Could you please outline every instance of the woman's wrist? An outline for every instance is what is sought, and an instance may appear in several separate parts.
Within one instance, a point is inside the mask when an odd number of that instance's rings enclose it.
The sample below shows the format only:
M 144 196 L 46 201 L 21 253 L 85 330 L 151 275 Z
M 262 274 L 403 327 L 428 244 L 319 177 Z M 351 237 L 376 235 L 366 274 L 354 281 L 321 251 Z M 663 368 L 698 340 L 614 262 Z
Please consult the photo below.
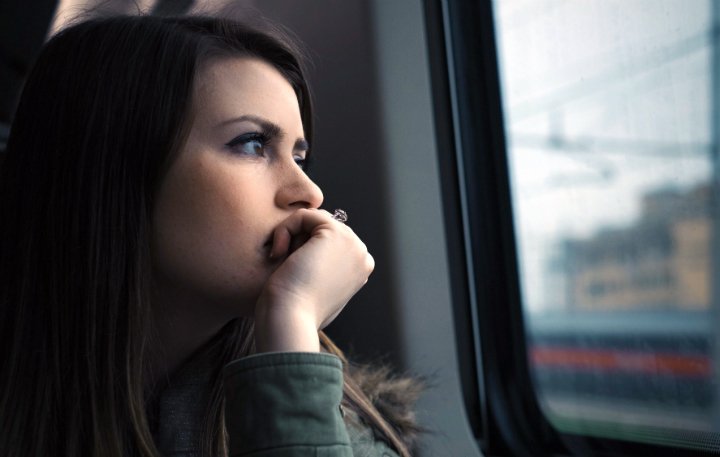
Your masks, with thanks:
M 307 313 L 290 307 L 272 306 L 263 306 L 259 302 L 255 315 L 255 340 L 257 353 L 270 352 L 320 352 L 320 346 L 316 319 Z

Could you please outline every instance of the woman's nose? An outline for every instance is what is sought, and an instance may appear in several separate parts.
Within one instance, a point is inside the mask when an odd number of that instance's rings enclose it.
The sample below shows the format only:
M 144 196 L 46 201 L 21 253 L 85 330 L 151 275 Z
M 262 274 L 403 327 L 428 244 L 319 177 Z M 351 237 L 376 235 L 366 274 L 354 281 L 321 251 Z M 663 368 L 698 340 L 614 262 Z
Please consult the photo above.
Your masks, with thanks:
M 321 190 L 300 167 L 294 163 L 288 166 L 279 183 L 279 188 L 276 197 L 276 202 L 278 206 L 286 208 L 319 208 L 323 201 L 323 194 Z

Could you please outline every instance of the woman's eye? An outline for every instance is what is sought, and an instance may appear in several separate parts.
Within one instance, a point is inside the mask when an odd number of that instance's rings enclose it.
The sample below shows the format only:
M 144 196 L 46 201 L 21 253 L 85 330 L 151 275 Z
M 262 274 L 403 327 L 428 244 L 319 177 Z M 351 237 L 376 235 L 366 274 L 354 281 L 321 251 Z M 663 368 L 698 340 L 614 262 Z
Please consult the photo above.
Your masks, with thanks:
M 304 170 L 307 168 L 307 164 L 308 162 L 305 157 L 301 156 L 294 156 L 294 160 L 297 165 Z
M 265 147 L 268 142 L 267 137 L 261 133 L 255 132 L 254 132 L 241 135 L 231 141 L 226 145 L 235 152 L 246 155 L 263 156 Z

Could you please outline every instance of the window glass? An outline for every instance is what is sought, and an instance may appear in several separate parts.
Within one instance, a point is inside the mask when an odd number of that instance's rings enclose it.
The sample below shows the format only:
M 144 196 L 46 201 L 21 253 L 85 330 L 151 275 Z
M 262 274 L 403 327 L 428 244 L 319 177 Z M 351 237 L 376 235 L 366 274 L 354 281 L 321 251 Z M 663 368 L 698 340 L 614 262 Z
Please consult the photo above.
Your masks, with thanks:
M 561 431 L 626 440 L 718 449 L 711 438 L 720 428 L 719 384 L 715 376 L 718 356 L 715 335 L 720 326 L 720 289 L 713 288 L 718 272 L 716 221 L 717 143 L 720 108 L 716 82 L 720 42 L 712 29 L 717 26 L 720 3 L 709 0 L 496 0 L 494 4 L 522 295 L 528 335 L 528 358 L 539 401 L 549 421 Z

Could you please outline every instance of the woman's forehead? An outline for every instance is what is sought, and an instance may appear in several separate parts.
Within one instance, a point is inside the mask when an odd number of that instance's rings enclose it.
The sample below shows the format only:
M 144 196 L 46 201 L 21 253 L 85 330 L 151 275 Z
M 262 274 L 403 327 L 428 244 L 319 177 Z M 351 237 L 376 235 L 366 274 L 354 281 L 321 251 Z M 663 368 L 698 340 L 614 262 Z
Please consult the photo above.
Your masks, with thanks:
M 193 108 L 197 121 L 199 116 L 212 125 L 224 123 L 236 117 L 251 115 L 265 118 L 282 125 L 293 135 L 302 135 L 302 124 L 297 96 L 292 86 L 273 65 L 261 59 L 252 57 L 228 57 L 209 60 L 199 71 L 195 82 Z

